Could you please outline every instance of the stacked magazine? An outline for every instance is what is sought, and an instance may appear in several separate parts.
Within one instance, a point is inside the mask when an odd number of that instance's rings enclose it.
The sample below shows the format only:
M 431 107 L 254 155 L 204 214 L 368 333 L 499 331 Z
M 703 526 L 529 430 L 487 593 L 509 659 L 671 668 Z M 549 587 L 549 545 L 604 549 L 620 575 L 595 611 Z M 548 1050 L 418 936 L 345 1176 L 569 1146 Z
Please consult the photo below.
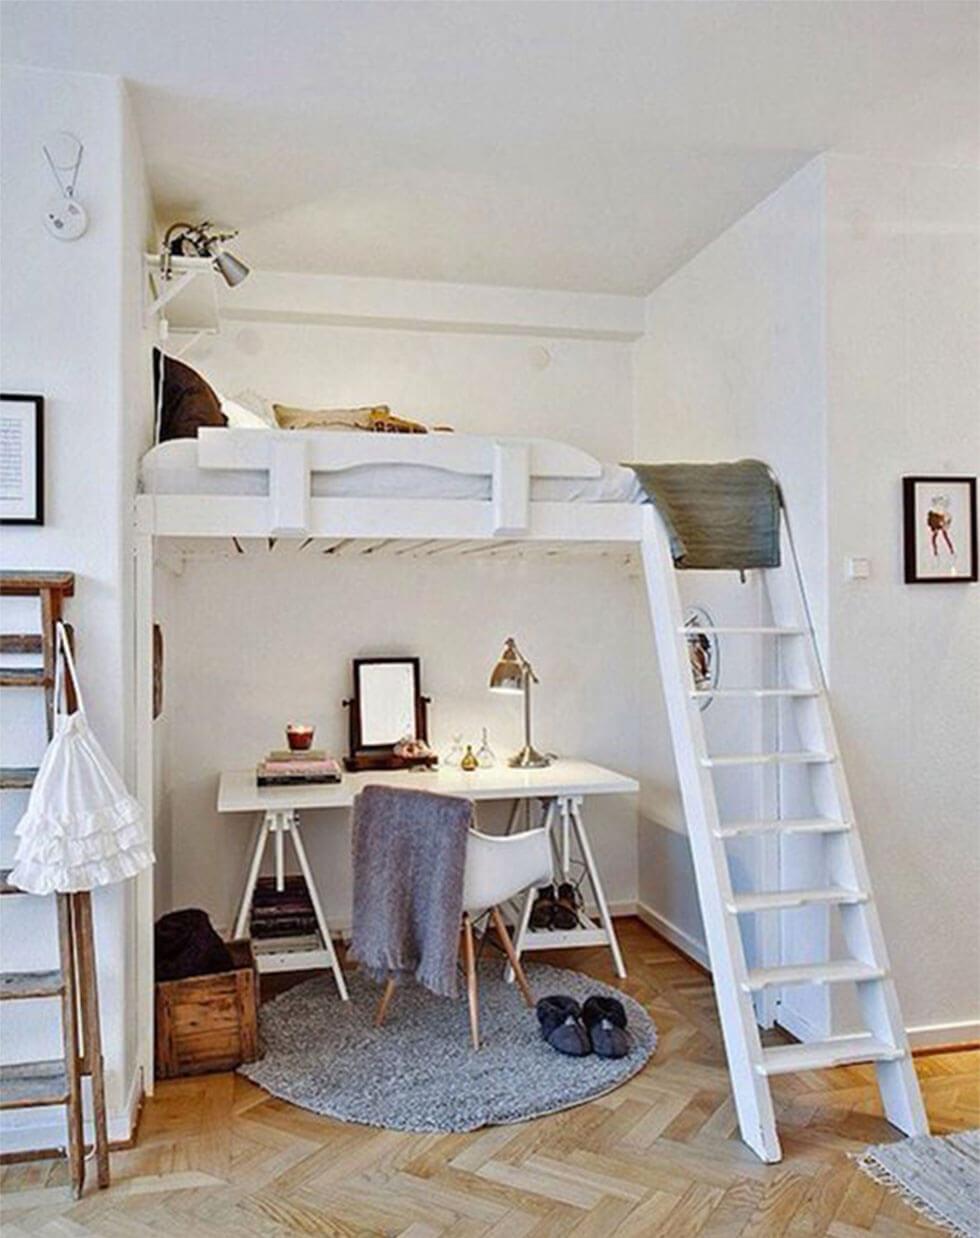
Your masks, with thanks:
M 271 752 L 256 768 L 257 785 L 262 786 L 288 786 L 339 783 L 342 778 L 342 770 L 338 761 L 323 750 L 312 749 L 305 751 L 276 750 Z

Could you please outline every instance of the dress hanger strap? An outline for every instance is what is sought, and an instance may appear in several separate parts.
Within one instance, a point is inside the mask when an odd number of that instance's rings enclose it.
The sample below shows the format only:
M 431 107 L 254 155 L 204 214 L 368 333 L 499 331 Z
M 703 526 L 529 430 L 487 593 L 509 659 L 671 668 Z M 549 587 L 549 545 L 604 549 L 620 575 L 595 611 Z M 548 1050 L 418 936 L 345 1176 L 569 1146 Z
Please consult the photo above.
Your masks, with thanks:
M 56 625 L 56 660 L 54 698 L 56 711 L 67 714 L 67 697 L 65 685 L 65 674 L 69 675 L 74 691 L 77 710 L 84 711 L 84 704 L 81 689 L 76 670 L 66 627 L 60 619 Z

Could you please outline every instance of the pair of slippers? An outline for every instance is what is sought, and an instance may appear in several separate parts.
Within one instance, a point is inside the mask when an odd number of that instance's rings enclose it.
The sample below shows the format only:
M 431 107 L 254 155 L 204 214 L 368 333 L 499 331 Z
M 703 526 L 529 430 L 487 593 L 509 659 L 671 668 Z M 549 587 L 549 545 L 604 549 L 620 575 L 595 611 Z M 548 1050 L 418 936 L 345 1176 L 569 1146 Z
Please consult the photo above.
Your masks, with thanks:
M 578 908 L 580 901 L 573 885 L 568 882 L 563 882 L 556 888 L 550 884 L 539 889 L 532 908 L 530 922 L 531 928 L 538 930 L 558 930 L 569 931 L 575 929 L 579 925 Z
M 605 1058 L 622 1058 L 630 1052 L 630 1038 L 626 1028 L 628 1018 L 620 1000 L 603 995 L 595 995 L 588 998 L 582 1006 L 572 997 L 565 995 L 551 995 L 538 1001 L 536 1011 L 543 1039 L 557 1051 L 570 1056 L 579 1057 L 592 1053 Z

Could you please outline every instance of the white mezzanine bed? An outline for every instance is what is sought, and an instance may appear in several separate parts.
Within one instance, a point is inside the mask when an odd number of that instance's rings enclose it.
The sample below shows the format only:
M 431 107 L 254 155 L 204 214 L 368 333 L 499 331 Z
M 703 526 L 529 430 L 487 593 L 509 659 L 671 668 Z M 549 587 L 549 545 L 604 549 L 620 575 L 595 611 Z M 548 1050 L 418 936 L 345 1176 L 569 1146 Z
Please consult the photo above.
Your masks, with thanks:
M 768 1075 L 859 1061 L 876 1061 L 887 1117 L 912 1134 L 928 1130 L 887 961 L 833 730 L 799 567 L 785 518 L 780 523 L 783 571 L 763 572 L 773 616 L 768 625 L 700 630 L 787 638 L 788 684 L 774 688 L 755 686 L 721 691 L 731 697 L 784 697 L 798 708 L 802 753 L 781 750 L 730 756 L 709 753 L 690 669 L 688 639 L 666 526 L 621 470 L 609 469 L 579 449 L 546 440 L 444 434 L 408 435 L 215 428 L 202 428 L 193 444 L 146 460 L 136 504 L 137 791 L 149 820 L 153 821 L 153 567 L 157 539 L 197 542 L 224 538 L 236 553 L 243 539 L 295 539 L 308 550 L 319 542 L 445 542 L 449 552 L 466 543 L 605 548 L 640 544 L 662 678 L 741 1133 L 747 1144 L 767 1162 L 781 1158 Z M 770 965 L 749 974 L 737 919 L 741 913 L 833 902 L 858 908 L 846 926 L 860 976 L 869 978 L 863 1007 L 868 1034 L 850 1040 L 765 1048 L 760 1040 L 752 1000 L 754 982 L 779 983 L 788 969 Z M 831 887 L 734 895 L 725 840 L 798 829 L 824 836 Z M 725 822 L 721 817 L 710 774 L 713 766 L 746 767 L 784 762 L 817 762 L 814 819 Z M 153 1079 L 153 881 L 146 873 L 139 881 L 139 1051 L 146 1081 Z M 856 973 L 823 961 L 812 966 L 818 984 L 850 978 Z

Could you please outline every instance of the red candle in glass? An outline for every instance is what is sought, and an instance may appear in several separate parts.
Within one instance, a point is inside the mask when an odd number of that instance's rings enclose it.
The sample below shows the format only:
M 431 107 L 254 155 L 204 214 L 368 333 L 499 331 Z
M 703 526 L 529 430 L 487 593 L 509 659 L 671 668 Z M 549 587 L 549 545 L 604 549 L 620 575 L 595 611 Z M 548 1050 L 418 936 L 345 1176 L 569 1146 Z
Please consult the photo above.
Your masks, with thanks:
M 286 736 L 289 748 L 293 751 L 306 751 L 311 747 L 315 731 L 315 726 L 303 724 L 291 724 L 286 727 Z

